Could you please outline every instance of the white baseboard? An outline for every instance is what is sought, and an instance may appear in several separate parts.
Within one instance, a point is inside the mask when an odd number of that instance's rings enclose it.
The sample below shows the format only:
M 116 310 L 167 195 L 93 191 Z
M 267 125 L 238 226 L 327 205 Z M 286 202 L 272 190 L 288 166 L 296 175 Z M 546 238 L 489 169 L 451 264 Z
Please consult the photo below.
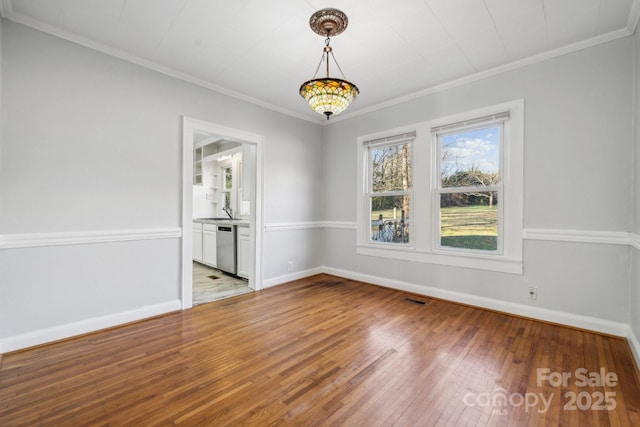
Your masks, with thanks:
M 415 284 L 328 267 L 323 267 L 322 272 L 329 274 L 399 290 L 488 309 L 548 322 L 564 325 L 626 338 L 637 365 L 640 369 L 640 342 L 629 325 L 621 322 L 616 322 L 604 319 L 523 305 L 499 300 Z
M 181 309 L 181 304 L 180 300 L 174 300 L 159 304 L 141 307 L 136 309 L 88 319 L 80 321 L 52 327 L 41 329 L 23 334 L 0 339 L 0 354 L 1 354 L 79 335 L 147 318 Z
M 638 338 L 630 326 L 628 326 L 627 330 L 626 338 L 630 347 L 632 353 L 635 359 L 637 368 L 640 369 L 640 342 Z
M 263 280 L 263 288 L 267 288 L 283 284 L 292 281 L 301 279 L 315 275 L 323 273 L 324 269 L 321 267 L 315 268 L 284 275 L 269 279 Z
M 422 295 L 531 318 L 618 336 L 626 338 L 639 368 L 640 366 L 640 342 L 629 325 L 598 318 L 527 306 L 463 293 L 425 286 L 324 266 L 275 277 L 264 281 L 262 287 L 267 288 L 319 274 L 324 273 Z M 163 303 L 58 326 L 43 329 L 15 336 L 0 339 L 0 354 L 42 344 L 131 322 L 182 309 L 180 299 Z
M 479 307 L 530 318 L 584 329 L 623 337 L 627 337 L 629 328 L 627 324 L 593 317 L 534 307 L 453 291 L 410 283 L 333 268 L 324 267 L 323 272 L 334 275 L 404 291 Z

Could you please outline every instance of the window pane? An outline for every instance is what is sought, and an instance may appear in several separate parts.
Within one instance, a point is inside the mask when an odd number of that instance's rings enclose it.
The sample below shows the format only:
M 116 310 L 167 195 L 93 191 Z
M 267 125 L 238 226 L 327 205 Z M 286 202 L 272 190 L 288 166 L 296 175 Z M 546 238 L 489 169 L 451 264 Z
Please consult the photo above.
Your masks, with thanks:
M 231 209 L 231 193 L 229 192 L 225 192 L 224 195 L 224 207 L 228 209 Z
M 379 242 L 400 243 L 409 243 L 409 212 L 410 200 L 409 196 L 404 196 L 377 196 L 371 197 L 371 240 Z
M 444 135 L 439 138 L 441 162 L 440 170 L 442 187 L 489 186 L 498 184 L 500 180 L 499 172 L 500 150 L 500 136 L 501 126 L 494 126 L 489 128 L 478 129 L 452 134 Z
M 225 189 L 231 189 L 232 187 L 232 169 L 231 167 L 227 167 L 223 169 L 225 170 L 224 171 Z
M 398 191 L 408 191 L 411 187 L 411 163 L 412 159 L 411 150 L 411 144 L 408 142 L 390 146 L 370 148 L 370 159 L 371 163 L 370 168 L 372 176 L 372 192 Z
M 440 209 L 440 216 L 441 226 L 440 230 L 441 246 L 446 247 L 493 251 L 497 251 L 498 227 L 498 211 L 497 207 L 498 199 L 496 192 L 470 192 L 466 193 L 449 193 L 441 194 Z

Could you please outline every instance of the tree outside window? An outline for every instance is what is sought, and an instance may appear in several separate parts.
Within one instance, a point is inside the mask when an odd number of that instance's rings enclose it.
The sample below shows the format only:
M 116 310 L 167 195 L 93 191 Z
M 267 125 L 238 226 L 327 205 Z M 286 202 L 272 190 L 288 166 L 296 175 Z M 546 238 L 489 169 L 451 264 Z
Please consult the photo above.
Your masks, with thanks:
M 502 202 L 501 161 L 501 140 L 502 124 L 486 127 L 438 135 L 439 167 L 440 176 L 438 192 L 439 198 L 438 208 L 440 221 L 439 234 L 439 245 L 443 248 L 453 248 L 488 251 L 498 251 L 500 239 L 500 206 Z
M 410 240 L 411 199 L 412 195 L 412 162 L 411 141 L 404 141 L 399 143 L 376 145 L 372 145 L 368 147 L 369 189 L 368 193 L 370 209 L 371 228 L 370 241 L 382 243 L 409 244 Z

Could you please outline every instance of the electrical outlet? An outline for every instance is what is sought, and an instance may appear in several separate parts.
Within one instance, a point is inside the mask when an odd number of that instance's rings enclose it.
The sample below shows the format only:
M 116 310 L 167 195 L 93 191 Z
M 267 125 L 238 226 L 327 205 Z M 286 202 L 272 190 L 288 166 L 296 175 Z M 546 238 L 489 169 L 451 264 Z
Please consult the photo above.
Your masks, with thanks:
M 529 287 L 528 290 L 528 298 L 531 299 L 536 300 L 537 298 L 537 288 L 533 287 Z
M 289 272 L 292 272 L 293 270 L 293 261 L 288 261 L 288 263 L 287 267 Z

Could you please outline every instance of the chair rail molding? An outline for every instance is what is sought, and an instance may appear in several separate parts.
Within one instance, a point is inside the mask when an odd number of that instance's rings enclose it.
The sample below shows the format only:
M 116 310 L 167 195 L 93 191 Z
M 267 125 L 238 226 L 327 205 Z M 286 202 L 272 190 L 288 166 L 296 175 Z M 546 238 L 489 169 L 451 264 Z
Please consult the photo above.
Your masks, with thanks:
M 182 237 L 182 229 L 178 227 L 168 227 L 166 228 L 126 229 L 122 230 L 96 230 L 64 232 L 35 233 L 21 234 L 10 234 L 0 235 L 0 249 L 7 249 L 37 247 L 114 242 L 180 238 Z
M 634 236 L 639 237 L 628 232 L 610 231 L 577 230 L 569 229 L 548 229 L 526 228 L 523 231 L 523 238 L 527 240 L 537 240 L 556 241 L 580 243 L 592 243 L 622 245 L 634 245 Z

